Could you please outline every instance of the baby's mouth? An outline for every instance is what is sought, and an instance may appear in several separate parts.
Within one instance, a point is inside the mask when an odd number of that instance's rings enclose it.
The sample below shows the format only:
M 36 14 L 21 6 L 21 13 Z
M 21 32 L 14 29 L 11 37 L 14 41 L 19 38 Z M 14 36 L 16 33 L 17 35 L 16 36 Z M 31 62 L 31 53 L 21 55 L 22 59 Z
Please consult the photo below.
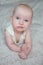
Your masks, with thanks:
M 17 26 L 17 28 L 25 28 L 22 26 Z

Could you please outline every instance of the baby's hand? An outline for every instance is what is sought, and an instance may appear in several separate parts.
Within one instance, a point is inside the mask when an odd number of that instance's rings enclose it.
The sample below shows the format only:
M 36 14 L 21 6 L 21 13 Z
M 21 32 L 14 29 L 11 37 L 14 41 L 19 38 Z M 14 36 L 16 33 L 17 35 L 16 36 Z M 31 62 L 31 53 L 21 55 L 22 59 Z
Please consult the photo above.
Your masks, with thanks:
M 22 45 L 21 48 L 21 52 L 18 53 L 19 57 L 24 60 L 25 58 L 26 60 L 27 56 L 24 50 L 22 50 Z
M 25 59 L 27 58 L 26 54 L 23 52 L 22 52 L 18 54 L 20 58 L 24 60 Z
M 30 52 L 30 49 L 28 45 L 27 44 L 23 44 L 23 47 L 22 45 L 21 50 L 26 54 L 24 55 L 28 56 Z

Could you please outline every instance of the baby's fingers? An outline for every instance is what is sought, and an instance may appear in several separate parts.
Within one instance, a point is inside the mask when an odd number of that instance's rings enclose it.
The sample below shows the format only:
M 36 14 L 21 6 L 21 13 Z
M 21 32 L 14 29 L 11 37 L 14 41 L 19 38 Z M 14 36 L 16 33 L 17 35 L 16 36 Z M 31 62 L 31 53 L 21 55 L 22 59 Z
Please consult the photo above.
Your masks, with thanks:
M 24 53 L 20 53 L 19 56 L 21 59 L 26 59 L 26 55 Z

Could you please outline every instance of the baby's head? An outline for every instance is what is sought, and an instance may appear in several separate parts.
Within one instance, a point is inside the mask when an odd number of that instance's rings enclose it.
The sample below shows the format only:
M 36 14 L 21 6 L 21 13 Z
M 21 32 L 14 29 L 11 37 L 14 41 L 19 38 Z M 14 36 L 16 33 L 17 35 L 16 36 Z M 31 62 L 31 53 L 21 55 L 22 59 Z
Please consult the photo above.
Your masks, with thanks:
M 21 32 L 26 31 L 29 27 L 32 21 L 33 12 L 31 7 L 29 5 L 25 4 L 19 4 L 14 10 L 12 16 L 12 23 L 13 27 L 16 32 Z

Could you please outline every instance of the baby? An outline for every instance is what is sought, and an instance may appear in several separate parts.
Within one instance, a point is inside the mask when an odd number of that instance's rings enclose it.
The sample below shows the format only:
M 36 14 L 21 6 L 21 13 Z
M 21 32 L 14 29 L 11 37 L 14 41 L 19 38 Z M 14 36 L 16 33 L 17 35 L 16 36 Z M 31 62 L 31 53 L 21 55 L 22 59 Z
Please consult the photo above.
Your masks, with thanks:
M 29 28 L 32 22 L 32 19 L 33 13 L 32 9 L 29 5 L 25 4 L 19 4 L 14 10 L 12 15 L 11 18 L 11 25 L 7 27 L 9 28 L 6 28 L 5 33 L 5 35 L 8 47 L 15 52 L 17 52 L 20 58 L 22 59 L 26 59 L 28 56 L 31 50 L 32 45 L 32 41 L 30 33 L 30 28 Z

